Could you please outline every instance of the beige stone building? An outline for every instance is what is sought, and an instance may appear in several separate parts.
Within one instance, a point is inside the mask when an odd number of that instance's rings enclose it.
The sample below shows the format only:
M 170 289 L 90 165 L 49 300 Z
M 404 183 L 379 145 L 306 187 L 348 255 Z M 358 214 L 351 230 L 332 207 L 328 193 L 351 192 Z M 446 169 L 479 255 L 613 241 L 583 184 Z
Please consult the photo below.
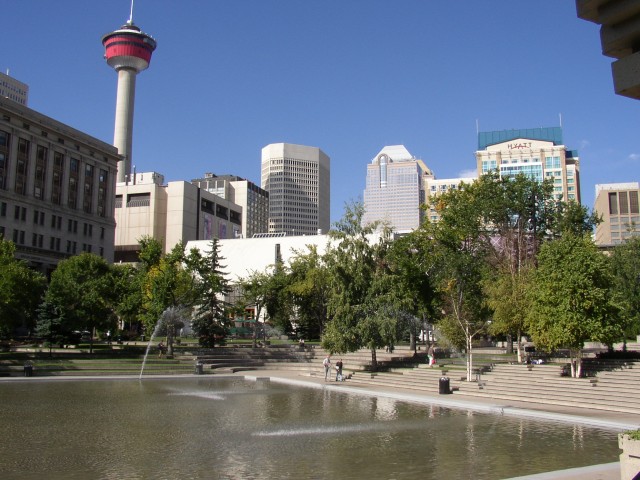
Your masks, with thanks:
M 0 73 L 0 97 L 6 98 L 14 101 L 24 106 L 28 106 L 28 97 L 29 89 L 28 85 L 15 79 L 7 74 Z
M 0 98 L 0 236 L 17 244 L 17 257 L 29 262 L 31 266 L 45 273 L 50 273 L 61 259 L 83 252 L 95 253 L 112 262 L 114 253 L 114 204 L 117 164 L 120 158 L 116 148 L 93 137 L 8 99 Z
M 330 159 L 320 148 L 283 143 L 269 144 L 262 149 L 261 174 L 261 187 L 269 193 L 269 233 L 284 233 L 288 235 L 314 235 L 321 231 L 325 233 L 330 229 Z
M 115 202 L 115 218 L 117 226 L 115 234 L 115 261 L 136 262 L 140 239 L 146 236 L 153 237 L 162 243 L 164 253 L 169 252 L 178 242 L 185 241 L 237 238 L 241 235 L 243 214 L 242 207 L 207 191 L 189 182 L 181 181 L 164 182 L 164 176 L 156 172 L 132 173 L 132 182 L 117 183 Z
M 602 217 L 602 222 L 596 227 L 595 242 L 600 248 L 619 244 L 630 237 L 640 235 L 640 215 L 639 204 L 640 182 L 628 182 L 626 183 L 600 184 L 596 185 L 596 197 L 594 207 L 594 211 Z
M 234 175 L 216 175 L 212 173 L 206 173 L 203 178 L 191 180 L 191 182 L 199 187 L 224 199 L 226 199 L 242 207 L 244 214 L 242 229 L 242 238 L 252 238 L 254 235 L 268 232 L 269 204 L 269 196 L 268 192 L 250 181 Z
M 554 187 L 553 195 L 556 200 L 573 201 L 580 203 L 579 157 L 576 151 L 567 149 L 562 140 L 562 129 L 558 127 L 519 129 L 484 132 L 480 132 L 478 136 L 478 148 L 476 155 L 478 176 L 496 170 L 502 178 L 523 174 L 530 178 L 541 182 L 547 179 L 552 179 Z

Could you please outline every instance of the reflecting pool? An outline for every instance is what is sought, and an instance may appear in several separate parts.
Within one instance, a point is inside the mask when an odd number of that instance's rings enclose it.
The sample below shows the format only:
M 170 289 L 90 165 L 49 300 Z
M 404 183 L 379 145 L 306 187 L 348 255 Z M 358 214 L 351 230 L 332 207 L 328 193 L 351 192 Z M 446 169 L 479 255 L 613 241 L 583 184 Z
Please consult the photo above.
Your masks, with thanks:
M 104 479 L 470 479 L 500 479 L 542 472 L 618 461 L 619 450 L 615 431 L 577 425 L 547 422 L 415 404 L 390 399 L 361 396 L 327 389 L 302 388 L 260 381 L 252 382 L 237 378 L 189 378 L 84 381 L 72 380 L 0 383 L 0 470 L 3 478 Z

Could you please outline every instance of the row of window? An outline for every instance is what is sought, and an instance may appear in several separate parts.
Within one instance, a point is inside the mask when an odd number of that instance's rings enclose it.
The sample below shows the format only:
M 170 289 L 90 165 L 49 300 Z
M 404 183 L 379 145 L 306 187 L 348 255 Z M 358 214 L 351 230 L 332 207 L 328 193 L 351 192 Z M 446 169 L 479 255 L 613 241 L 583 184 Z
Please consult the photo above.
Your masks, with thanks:
M 8 190 L 12 187 L 7 184 L 11 167 L 14 178 L 13 190 L 18 194 L 25 196 L 31 194 L 35 199 L 46 200 L 48 195 L 52 204 L 56 205 L 64 205 L 73 209 L 81 208 L 85 213 L 95 213 L 100 216 L 107 216 L 108 171 L 87 163 L 83 164 L 84 175 L 81 175 L 81 160 L 73 157 L 67 159 L 62 152 L 55 151 L 51 152 L 46 146 L 36 145 L 33 185 L 33 190 L 29 193 L 28 186 L 31 157 L 32 142 L 23 138 L 17 137 L 17 151 L 14 166 L 10 165 L 10 157 L 12 137 L 8 132 L 0 130 L 0 189 Z M 94 212 L 93 198 L 96 188 L 97 192 L 96 212 Z M 66 176 L 66 199 L 62 198 Z
M 13 229 L 12 240 L 14 244 L 19 245 L 26 246 L 26 232 L 23 230 Z M 48 250 L 56 252 L 61 252 L 61 246 L 62 238 L 50 236 L 49 239 Z M 44 235 L 33 233 L 30 246 L 34 248 L 44 249 Z M 78 243 L 75 241 L 67 240 L 65 253 L 73 255 L 78 253 Z M 82 252 L 93 253 L 93 245 L 82 242 L 81 249 Z M 5 238 L 5 227 L 0 225 L 0 237 Z M 98 252 L 100 256 L 104 256 L 104 247 L 99 247 Z
M 14 208 L 14 220 L 25 222 L 27 221 L 27 207 L 16 205 Z M 43 211 L 35 209 L 33 212 L 33 224 L 39 226 L 45 226 L 46 213 Z M 62 228 L 63 217 L 52 213 L 49 225 L 51 229 L 57 230 L 61 230 Z M 68 219 L 67 224 L 67 232 L 77 234 L 78 232 L 78 220 Z M 83 222 L 83 235 L 87 237 L 92 237 L 94 224 Z M 6 202 L 0 202 L 0 217 L 7 217 L 8 205 Z M 100 227 L 100 240 L 104 239 L 105 231 L 105 227 Z

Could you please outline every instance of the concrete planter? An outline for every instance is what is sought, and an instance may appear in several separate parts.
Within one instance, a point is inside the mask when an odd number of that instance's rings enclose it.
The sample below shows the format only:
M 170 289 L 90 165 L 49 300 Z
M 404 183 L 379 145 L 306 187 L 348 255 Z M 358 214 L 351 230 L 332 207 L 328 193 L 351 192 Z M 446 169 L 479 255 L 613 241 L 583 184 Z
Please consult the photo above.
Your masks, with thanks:
M 621 474 L 621 480 L 631 480 L 635 479 L 640 471 L 640 440 L 631 439 L 628 434 L 622 433 L 618 435 L 619 443 L 619 448 L 623 450 L 623 452 L 620 456 Z

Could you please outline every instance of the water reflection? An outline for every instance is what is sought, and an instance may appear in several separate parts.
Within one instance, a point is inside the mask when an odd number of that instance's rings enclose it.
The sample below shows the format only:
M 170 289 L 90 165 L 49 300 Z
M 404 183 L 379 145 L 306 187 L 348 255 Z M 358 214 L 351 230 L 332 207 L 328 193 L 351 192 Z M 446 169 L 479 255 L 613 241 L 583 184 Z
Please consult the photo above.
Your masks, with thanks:
M 69 381 L 0 383 L 0 422 L 4 428 L 0 451 L 0 470 L 5 478 L 28 478 L 44 475 L 48 478 L 142 478 L 284 479 L 455 478 L 496 479 L 547 471 L 616 461 L 619 454 L 615 432 L 575 425 L 559 424 L 405 403 L 385 398 L 354 396 L 330 390 L 303 389 L 280 385 L 210 377 L 199 379 L 178 378 L 169 380 L 147 379 L 143 381 Z

